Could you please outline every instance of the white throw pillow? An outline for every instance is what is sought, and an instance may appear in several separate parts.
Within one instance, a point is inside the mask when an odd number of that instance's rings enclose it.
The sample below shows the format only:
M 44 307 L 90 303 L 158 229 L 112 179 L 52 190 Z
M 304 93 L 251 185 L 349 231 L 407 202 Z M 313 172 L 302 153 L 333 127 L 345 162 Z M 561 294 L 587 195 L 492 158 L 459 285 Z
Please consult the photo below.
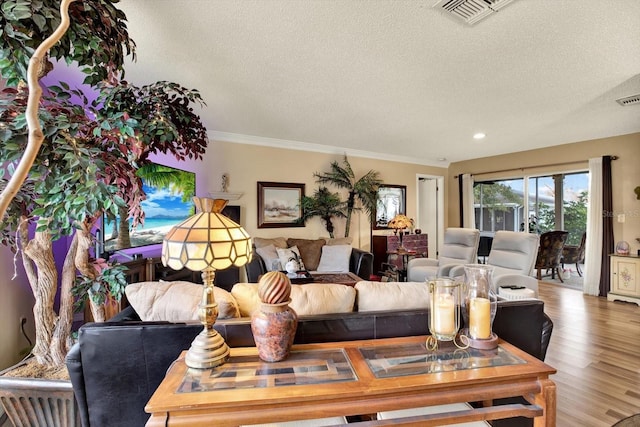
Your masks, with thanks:
M 263 260 L 265 264 L 267 271 L 280 271 L 284 269 L 284 268 L 280 261 L 276 248 L 273 244 L 267 246 L 256 248 L 256 252 Z
M 172 282 L 140 282 L 127 285 L 125 291 L 127 299 L 142 321 L 161 321 L 180 322 L 198 320 L 198 306 L 202 298 L 203 292 L 202 285 L 181 281 Z M 219 319 L 240 317 L 238 305 L 233 296 L 228 291 L 214 286 L 214 296 L 218 305 Z
M 317 270 L 319 272 L 334 272 L 345 273 L 349 271 L 349 263 L 352 250 L 351 245 L 325 245 L 322 249 L 322 255 Z
M 276 248 L 279 260 L 283 270 L 287 263 L 291 258 L 295 258 L 294 253 L 297 255 L 298 260 L 302 260 L 299 250 L 296 245 L 286 249 L 280 248 Z

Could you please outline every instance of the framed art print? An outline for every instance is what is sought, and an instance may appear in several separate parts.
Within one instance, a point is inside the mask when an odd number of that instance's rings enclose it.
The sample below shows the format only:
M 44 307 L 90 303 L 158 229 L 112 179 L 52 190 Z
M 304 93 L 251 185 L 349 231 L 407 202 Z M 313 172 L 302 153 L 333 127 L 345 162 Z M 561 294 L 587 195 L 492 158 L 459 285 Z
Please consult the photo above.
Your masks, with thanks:
M 305 223 L 301 221 L 302 215 L 301 201 L 305 191 L 305 184 L 291 183 L 265 182 L 258 182 L 258 228 L 300 227 L 304 227 Z

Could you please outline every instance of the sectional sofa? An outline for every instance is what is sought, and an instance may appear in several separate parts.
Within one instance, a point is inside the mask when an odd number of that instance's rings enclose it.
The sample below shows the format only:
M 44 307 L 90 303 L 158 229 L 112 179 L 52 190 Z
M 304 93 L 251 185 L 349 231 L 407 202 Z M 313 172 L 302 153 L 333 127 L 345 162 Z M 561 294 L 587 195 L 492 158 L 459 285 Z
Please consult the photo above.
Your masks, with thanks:
M 148 418 L 144 406 L 164 377 L 166 370 L 182 351 L 189 348 L 191 341 L 203 328 L 196 322 L 142 321 L 133 307 L 128 307 L 110 322 L 87 324 L 80 328 L 78 340 L 69 353 L 66 360 L 84 427 L 111 426 L 142 426 Z M 355 288 L 339 285 L 344 290 L 335 292 L 335 298 L 343 299 L 352 292 L 356 293 L 351 312 L 301 315 L 294 343 L 326 342 L 422 335 L 428 335 L 428 309 L 425 302 L 420 303 L 414 294 L 421 284 L 366 282 L 359 282 Z M 499 302 L 493 328 L 497 335 L 541 360 L 545 357 L 553 325 L 544 312 L 544 303 L 536 299 Z M 215 326 L 231 347 L 254 346 L 249 316 L 235 318 L 219 319 Z M 531 425 L 528 419 L 511 419 L 495 425 Z M 252 291 L 250 283 L 241 293 L 245 304 L 251 304 Z M 414 306 L 405 309 L 396 307 L 411 294 Z M 405 294 L 394 299 L 393 293 Z M 385 303 L 390 305 L 390 309 L 382 309 Z M 318 309 L 310 307 L 309 313 Z

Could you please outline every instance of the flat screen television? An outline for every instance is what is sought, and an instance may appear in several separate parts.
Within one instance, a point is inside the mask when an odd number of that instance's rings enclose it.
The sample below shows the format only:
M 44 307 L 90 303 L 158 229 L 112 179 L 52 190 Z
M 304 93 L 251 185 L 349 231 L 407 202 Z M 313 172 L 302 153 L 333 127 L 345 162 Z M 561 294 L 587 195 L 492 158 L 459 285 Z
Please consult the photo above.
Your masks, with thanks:
M 195 213 L 195 208 L 192 198 L 195 194 L 196 173 L 154 163 L 139 168 L 138 175 L 142 181 L 144 191 L 147 197 L 140 205 L 145 214 L 144 224 L 139 224 L 134 230 L 131 219 L 128 224 L 128 237 L 120 229 L 120 216 L 111 221 L 104 215 L 101 236 L 102 244 L 99 253 L 111 253 L 122 250 L 157 244 L 161 244 L 164 237 L 173 227 Z

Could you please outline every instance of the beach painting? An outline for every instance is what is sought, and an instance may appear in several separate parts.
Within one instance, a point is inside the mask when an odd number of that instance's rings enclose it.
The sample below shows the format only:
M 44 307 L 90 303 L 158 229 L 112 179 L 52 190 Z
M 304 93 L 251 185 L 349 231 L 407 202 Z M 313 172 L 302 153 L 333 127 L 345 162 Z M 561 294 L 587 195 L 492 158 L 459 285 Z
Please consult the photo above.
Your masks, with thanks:
M 302 215 L 301 201 L 304 194 L 305 184 L 268 182 L 258 182 L 258 228 L 295 227 L 304 227 L 304 223 L 300 219 Z
M 192 198 L 195 194 L 195 173 L 153 163 L 140 169 L 138 174 L 142 180 L 146 199 L 140 204 L 145 214 L 144 224 L 139 224 L 134 228 L 130 220 L 122 224 L 120 215 L 111 220 L 104 218 L 104 238 L 103 251 L 107 252 L 156 244 L 161 244 L 165 235 L 175 226 L 195 213 L 195 208 Z

